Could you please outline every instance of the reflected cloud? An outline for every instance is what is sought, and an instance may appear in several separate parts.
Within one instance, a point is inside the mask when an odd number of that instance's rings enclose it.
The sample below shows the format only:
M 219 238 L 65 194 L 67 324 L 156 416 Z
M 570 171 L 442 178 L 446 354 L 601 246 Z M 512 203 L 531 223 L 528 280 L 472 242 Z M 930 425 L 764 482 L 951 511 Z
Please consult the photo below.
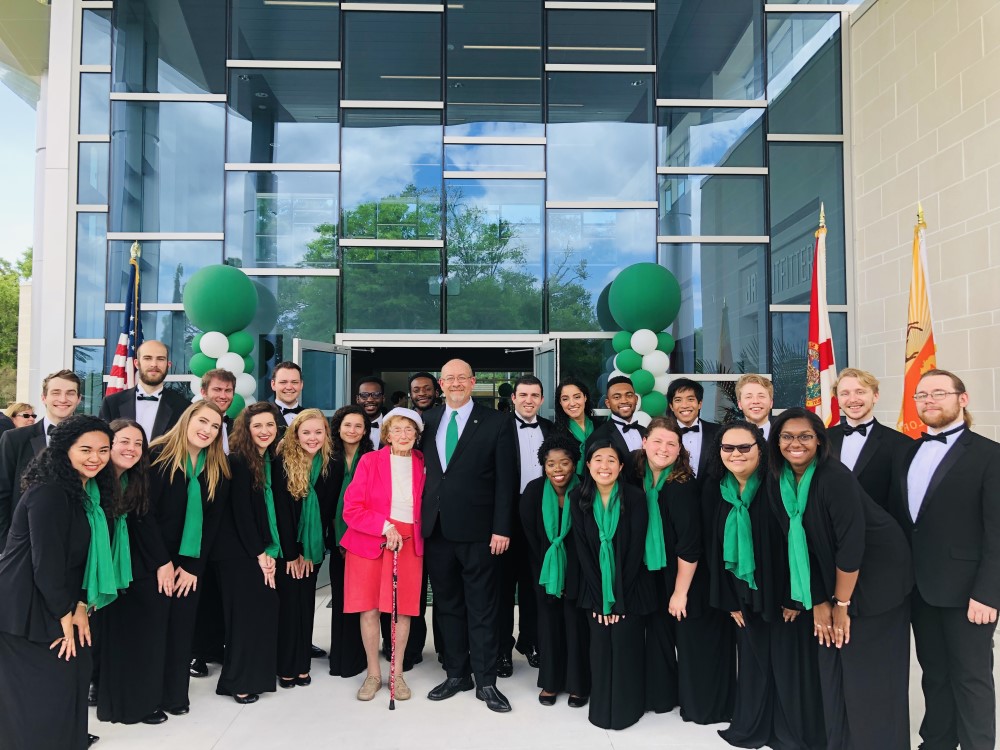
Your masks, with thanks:
M 655 200 L 655 126 L 651 124 L 608 122 L 550 124 L 547 131 L 548 157 L 548 200 L 561 201 L 634 200 Z

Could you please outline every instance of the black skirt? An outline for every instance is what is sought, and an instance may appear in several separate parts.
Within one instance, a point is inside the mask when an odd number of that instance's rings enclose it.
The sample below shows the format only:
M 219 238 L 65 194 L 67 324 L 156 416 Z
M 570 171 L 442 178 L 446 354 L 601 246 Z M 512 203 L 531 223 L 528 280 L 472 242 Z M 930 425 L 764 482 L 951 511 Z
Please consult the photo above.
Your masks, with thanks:
M 296 579 L 286 573 L 286 561 L 279 558 L 276 562 L 276 581 L 279 603 L 277 649 L 277 676 L 287 678 L 309 673 L 311 668 L 311 656 L 312 636 L 315 612 L 315 596 L 317 577 L 316 568 L 308 577 Z
M 680 713 L 683 720 L 704 725 L 729 721 L 733 714 L 736 677 L 736 636 L 732 619 L 728 613 L 706 608 L 701 616 L 686 618 L 676 623 L 678 678 Z
M 329 556 L 330 564 L 329 570 L 331 601 L 331 641 L 329 651 L 329 674 L 347 678 L 355 676 L 367 669 L 367 660 L 360 632 L 360 613 L 344 613 L 344 575 L 345 561 L 339 549 L 335 549 Z
M 590 662 L 592 679 L 591 698 L 589 706 L 589 720 L 593 725 L 606 729 L 624 729 L 636 723 L 645 711 L 645 671 L 644 620 L 642 616 L 626 616 L 613 625 L 602 625 L 589 613 L 584 613 L 589 616 L 590 638 Z
M 278 617 L 278 593 L 265 583 L 260 567 L 256 559 L 245 557 L 219 561 L 214 564 L 218 575 L 225 626 L 225 650 L 223 664 L 216 690 L 219 695 L 256 694 L 276 691 L 276 668 Z
M 534 586 L 537 604 L 537 634 L 540 665 L 537 682 L 538 687 L 549 693 L 565 692 L 578 697 L 587 697 L 590 693 L 589 630 L 586 621 L 588 614 L 578 607 L 575 599 L 550 597 L 540 586 Z
M 645 616 L 645 645 L 646 663 L 645 684 L 646 710 L 658 713 L 666 713 L 672 711 L 679 703 L 677 644 L 677 620 L 663 607 Z
M 199 590 L 193 590 L 186 596 L 179 596 L 176 591 L 169 600 L 167 618 L 167 632 L 165 646 L 161 707 L 165 710 L 177 709 L 189 706 L 190 663 L 192 656 L 192 645 L 196 626 L 200 593 L 200 585 L 205 576 L 199 576 Z

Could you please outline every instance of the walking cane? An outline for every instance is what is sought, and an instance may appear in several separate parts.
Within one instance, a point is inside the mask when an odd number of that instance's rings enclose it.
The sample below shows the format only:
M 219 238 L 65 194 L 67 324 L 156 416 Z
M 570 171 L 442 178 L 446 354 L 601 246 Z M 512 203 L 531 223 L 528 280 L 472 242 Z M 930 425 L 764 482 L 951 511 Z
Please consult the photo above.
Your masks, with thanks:
M 391 646 L 390 669 L 390 678 L 389 683 L 390 691 L 389 710 L 395 710 L 395 682 L 396 660 L 396 633 L 398 614 L 397 587 L 398 587 L 398 555 L 399 551 L 397 547 L 393 552 L 392 575 L 392 602 L 391 625 Z

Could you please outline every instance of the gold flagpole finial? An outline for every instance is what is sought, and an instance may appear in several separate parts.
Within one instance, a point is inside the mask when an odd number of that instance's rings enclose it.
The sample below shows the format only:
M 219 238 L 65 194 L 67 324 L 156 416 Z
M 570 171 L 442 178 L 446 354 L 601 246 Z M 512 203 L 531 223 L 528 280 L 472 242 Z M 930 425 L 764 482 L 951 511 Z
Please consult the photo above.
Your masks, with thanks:
M 918 211 L 917 218 L 918 224 L 925 224 L 924 212 L 922 207 L 922 203 L 918 202 Z
M 138 241 L 134 241 L 130 249 L 130 255 L 132 259 L 136 259 L 141 257 L 141 247 Z
M 825 223 L 825 207 L 823 202 L 821 202 L 819 225 L 820 228 L 825 228 L 826 224 Z

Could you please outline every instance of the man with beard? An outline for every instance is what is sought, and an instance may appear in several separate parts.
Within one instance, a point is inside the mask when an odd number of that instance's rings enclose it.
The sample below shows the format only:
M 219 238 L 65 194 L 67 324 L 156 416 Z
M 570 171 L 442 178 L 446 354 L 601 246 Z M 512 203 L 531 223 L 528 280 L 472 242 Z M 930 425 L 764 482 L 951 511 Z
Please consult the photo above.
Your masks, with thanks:
M 371 423 L 371 431 L 370 436 L 375 449 L 380 448 L 380 434 L 386 386 L 383 380 L 375 376 L 367 376 L 359 379 L 356 391 L 356 404 L 362 407 Z
M 181 393 L 163 387 L 171 365 L 167 348 L 161 341 L 147 340 L 137 350 L 135 360 L 137 371 L 137 386 L 105 397 L 101 405 L 99 416 L 108 422 L 121 418 L 134 420 L 142 426 L 149 442 L 163 434 L 173 426 L 190 403 Z
M 419 372 L 410 376 L 408 382 L 409 396 L 415 410 L 421 415 L 437 405 L 440 392 L 435 378 L 429 372 Z

